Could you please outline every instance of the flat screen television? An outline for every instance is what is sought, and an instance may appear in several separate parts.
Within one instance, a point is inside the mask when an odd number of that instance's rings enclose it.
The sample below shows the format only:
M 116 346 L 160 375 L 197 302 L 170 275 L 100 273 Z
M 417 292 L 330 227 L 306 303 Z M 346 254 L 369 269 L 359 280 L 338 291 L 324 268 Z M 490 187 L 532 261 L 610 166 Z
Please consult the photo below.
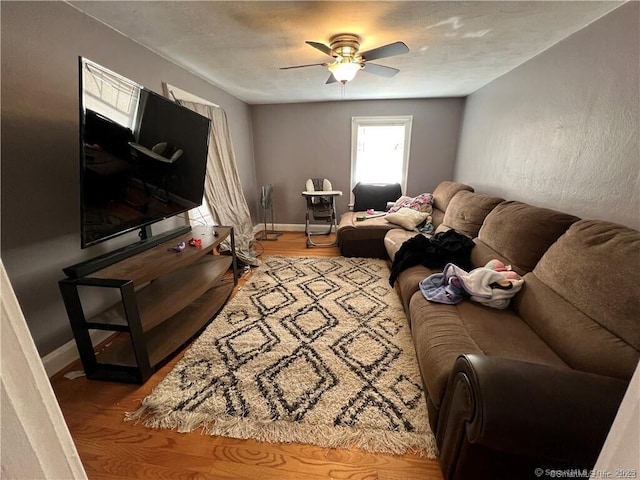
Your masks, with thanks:
M 80 57 L 80 182 L 81 212 L 81 247 L 85 248 L 140 228 L 141 243 L 152 246 L 152 242 L 145 242 L 151 234 L 150 225 L 199 206 L 203 197 L 210 127 L 209 119 L 122 76 L 85 58 Z M 114 259 L 110 259 L 80 270 L 69 267 L 64 272 L 73 276 L 85 274 L 93 268 L 101 268 Z M 189 231 L 189 226 L 176 229 L 176 235 Z
M 210 123 L 209 119 L 168 99 L 85 58 L 80 58 L 80 81 L 81 89 L 80 118 L 81 210 L 81 247 L 85 248 L 127 232 L 145 227 L 198 206 L 202 203 L 209 139 Z

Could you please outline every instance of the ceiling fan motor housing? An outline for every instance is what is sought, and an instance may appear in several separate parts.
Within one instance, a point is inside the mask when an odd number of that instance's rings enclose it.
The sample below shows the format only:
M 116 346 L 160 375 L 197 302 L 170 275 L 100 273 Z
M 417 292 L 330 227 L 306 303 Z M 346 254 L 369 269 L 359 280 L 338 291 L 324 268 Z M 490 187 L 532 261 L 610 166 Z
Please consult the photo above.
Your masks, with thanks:
M 356 35 L 343 33 L 335 35 L 330 38 L 330 46 L 334 57 L 341 57 L 346 60 L 351 61 L 355 60 L 360 46 L 360 37 Z

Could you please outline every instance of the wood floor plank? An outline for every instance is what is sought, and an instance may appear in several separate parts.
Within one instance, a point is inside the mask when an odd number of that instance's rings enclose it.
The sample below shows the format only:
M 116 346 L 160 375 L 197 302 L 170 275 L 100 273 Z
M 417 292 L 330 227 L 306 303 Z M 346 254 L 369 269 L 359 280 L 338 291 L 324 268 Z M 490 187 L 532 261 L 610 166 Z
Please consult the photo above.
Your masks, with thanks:
M 53 387 L 88 476 L 91 480 L 138 479 L 216 479 L 227 480 L 248 479 L 273 480 L 328 479 L 361 480 L 369 479 L 390 480 L 442 480 L 437 461 L 411 454 L 399 455 L 375 454 L 355 449 L 332 449 L 302 444 L 280 444 L 211 436 L 198 431 L 184 433 L 163 429 L 150 429 L 139 423 L 124 421 L 125 412 L 135 411 L 143 400 L 182 357 L 184 350 L 153 375 L 143 386 L 86 380 L 85 376 L 71 380 L 64 377 L 65 372 L 83 369 L 77 361 L 52 378 Z M 261 241 L 256 248 L 262 255 L 307 256 L 339 256 L 338 247 L 306 248 L 306 238 L 303 232 L 286 232 L 275 241 Z M 251 274 L 245 272 L 236 291 Z

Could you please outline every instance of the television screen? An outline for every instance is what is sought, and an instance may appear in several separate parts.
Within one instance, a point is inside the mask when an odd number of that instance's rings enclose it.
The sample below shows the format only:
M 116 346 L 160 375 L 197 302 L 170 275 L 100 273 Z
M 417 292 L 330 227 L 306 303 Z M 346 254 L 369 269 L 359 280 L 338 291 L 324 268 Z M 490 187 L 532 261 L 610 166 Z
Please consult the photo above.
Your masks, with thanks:
M 83 248 L 159 221 L 199 206 L 202 202 L 209 138 L 210 120 L 87 59 L 80 58 L 80 71 L 81 211 L 81 243 Z

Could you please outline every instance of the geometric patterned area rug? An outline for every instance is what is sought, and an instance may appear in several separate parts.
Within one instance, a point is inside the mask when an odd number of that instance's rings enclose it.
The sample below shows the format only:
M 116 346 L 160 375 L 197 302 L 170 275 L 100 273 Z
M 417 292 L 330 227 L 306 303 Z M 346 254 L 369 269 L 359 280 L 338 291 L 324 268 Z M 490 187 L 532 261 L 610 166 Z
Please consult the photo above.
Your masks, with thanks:
M 385 260 L 336 257 L 288 257 L 272 256 L 267 258 L 188 350 L 174 368 L 142 403 L 138 411 L 127 414 L 127 419 L 139 421 L 152 428 L 167 428 L 185 432 L 201 429 L 207 434 L 272 442 L 292 442 L 313 444 L 325 447 L 354 447 L 369 451 L 399 454 L 412 451 L 435 459 L 436 445 L 428 421 L 426 403 L 409 328 L 400 300 L 388 283 L 389 269 Z

